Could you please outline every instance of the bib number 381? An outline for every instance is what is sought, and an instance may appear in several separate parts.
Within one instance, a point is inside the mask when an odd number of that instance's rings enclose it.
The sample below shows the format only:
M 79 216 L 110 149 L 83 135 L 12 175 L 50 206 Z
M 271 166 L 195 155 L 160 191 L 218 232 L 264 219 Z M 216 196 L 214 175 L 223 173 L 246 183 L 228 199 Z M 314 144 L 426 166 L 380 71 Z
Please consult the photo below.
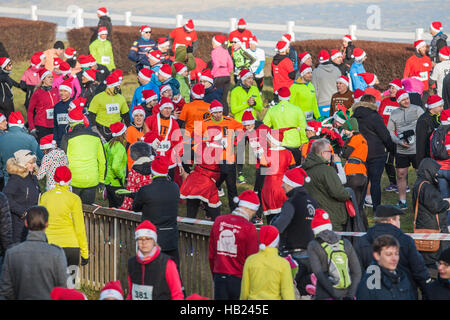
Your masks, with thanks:
M 132 289 L 132 296 L 133 300 L 152 300 L 152 298 L 153 286 L 133 284 Z

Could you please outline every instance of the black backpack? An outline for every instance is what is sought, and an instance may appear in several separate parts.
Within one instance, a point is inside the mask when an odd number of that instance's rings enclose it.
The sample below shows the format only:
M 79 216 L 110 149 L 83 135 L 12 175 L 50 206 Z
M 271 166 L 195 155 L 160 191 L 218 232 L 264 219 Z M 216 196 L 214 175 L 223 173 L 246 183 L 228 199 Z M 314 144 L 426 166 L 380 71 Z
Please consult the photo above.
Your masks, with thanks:
M 431 153 L 434 159 L 437 160 L 447 160 L 450 158 L 447 151 L 445 144 L 445 139 L 447 134 L 450 129 L 450 125 L 440 125 L 434 132 L 431 139 L 430 145 Z

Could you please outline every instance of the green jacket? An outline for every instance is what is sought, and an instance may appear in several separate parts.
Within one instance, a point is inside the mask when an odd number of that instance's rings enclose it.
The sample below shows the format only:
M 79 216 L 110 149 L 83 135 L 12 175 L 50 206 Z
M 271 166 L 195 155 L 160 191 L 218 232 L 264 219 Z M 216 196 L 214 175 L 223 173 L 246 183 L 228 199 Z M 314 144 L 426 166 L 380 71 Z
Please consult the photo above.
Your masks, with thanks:
M 350 194 L 343 186 L 338 176 L 336 171 L 333 167 L 329 166 L 325 159 L 314 153 L 310 152 L 302 166 L 307 173 L 311 180 L 310 182 L 305 184 L 306 191 L 316 200 L 321 208 L 328 212 L 334 231 L 344 231 L 343 225 L 346 223 L 348 215 L 346 208 L 345 201 L 350 199 Z
M 239 74 L 240 71 L 245 68 L 249 70 L 250 66 L 257 60 L 254 57 L 244 50 L 244 49 L 240 48 L 240 49 L 233 51 L 232 56 L 235 68 L 235 74 Z
M 89 46 L 89 50 L 90 52 L 96 60 L 98 64 L 104 65 L 106 67 L 111 71 L 116 68 L 114 61 L 112 46 L 110 41 L 109 40 L 101 41 L 98 39 L 94 40 Z
M 175 78 L 179 81 L 180 86 L 179 88 L 181 96 L 183 97 L 186 103 L 189 103 L 190 101 L 190 88 L 189 83 L 187 78 L 179 74 L 176 74 Z
M 106 172 L 105 185 L 110 185 L 114 187 L 125 187 L 125 174 L 127 162 L 127 153 L 125 148 L 120 142 L 116 142 L 112 147 L 110 142 L 104 143 L 104 151 L 105 149 L 107 167 Z
M 234 116 L 235 120 L 241 122 L 242 115 L 246 110 L 250 108 L 255 119 L 257 119 L 257 111 L 261 111 L 263 107 L 263 102 L 259 91 L 256 86 L 251 86 L 247 92 L 242 86 L 237 86 L 231 91 L 230 100 L 230 105 L 231 111 Z M 247 102 L 252 95 L 255 100 L 256 104 L 252 107 L 249 106 Z
M 314 85 L 310 82 L 306 83 L 294 82 L 290 88 L 291 96 L 289 102 L 301 108 L 305 115 L 306 121 L 310 121 L 315 119 L 319 119 L 321 115 L 318 107 Z
M 104 183 L 105 179 L 105 156 L 102 144 L 99 136 L 90 129 L 84 127 L 84 124 L 79 124 L 74 127 L 72 131 L 65 134 L 61 141 L 61 147 L 67 155 L 69 162 L 69 168 L 72 174 L 71 186 L 79 188 L 88 188 L 97 186 L 100 183 Z
M 122 115 L 128 113 L 129 109 L 125 97 L 119 93 L 113 96 L 109 95 L 104 91 L 94 96 L 94 97 L 91 101 L 88 111 L 92 113 L 96 114 L 96 122 L 103 126 L 108 127 L 113 123 L 122 121 Z
M 279 103 L 268 110 L 262 122 L 273 129 L 292 127 L 300 128 L 300 130 L 295 129 L 287 130 L 284 134 L 282 146 L 289 147 L 299 147 L 303 144 L 309 142 L 305 132 L 306 124 L 305 117 L 301 109 L 287 101 L 280 101 Z

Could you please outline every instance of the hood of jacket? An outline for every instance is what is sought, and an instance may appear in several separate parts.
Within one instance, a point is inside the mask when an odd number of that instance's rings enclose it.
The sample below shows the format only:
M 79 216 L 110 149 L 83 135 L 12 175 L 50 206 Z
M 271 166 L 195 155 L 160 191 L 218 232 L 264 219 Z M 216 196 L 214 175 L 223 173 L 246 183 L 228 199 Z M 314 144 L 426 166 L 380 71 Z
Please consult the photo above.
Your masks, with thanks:
M 273 58 L 273 64 L 276 65 L 280 64 L 284 59 L 290 59 L 288 55 L 284 55 L 276 54 Z
M 441 39 L 445 41 L 447 40 L 448 36 L 442 32 L 441 32 L 437 34 L 433 37 L 434 38 L 432 39 L 437 41 Z
M 323 158 L 320 156 L 316 154 L 311 152 L 312 153 L 309 153 L 303 165 L 302 166 L 304 170 L 308 170 L 316 166 L 323 165 L 328 165 L 327 161 Z
M 29 172 L 27 168 L 20 166 L 15 158 L 11 158 L 7 160 L 6 166 L 7 174 L 20 176 L 22 178 L 26 178 L 29 174 Z M 36 175 L 38 170 L 36 165 L 33 174 L 35 174 Z
M 335 71 L 337 67 L 330 61 L 319 64 L 316 69 L 321 70 L 325 71 L 323 72 L 331 73 L 335 72 Z
M 353 112 L 357 111 L 355 110 L 361 107 L 363 108 L 367 108 L 374 111 L 377 111 L 378 108 L 376 104 L 367 102 L 355 102 L 351 107 Z
M 437 184 L 437 174 L 441 166 L 441 165 L 434 160 L 430 158 L 424 158 L 420 164 L 418 170 L 417 174 L 418 178 L 420 178 L 429 182 L 433 184 Z
M 325 230 L 317 234 L 316 238 L 320 238 L 321 239 L 325 242 L 330 243 L 328 244 L 333 244 L 337 242 L 341 239 L 340 235 L 339 235 L 334 232 L 330 230 Z

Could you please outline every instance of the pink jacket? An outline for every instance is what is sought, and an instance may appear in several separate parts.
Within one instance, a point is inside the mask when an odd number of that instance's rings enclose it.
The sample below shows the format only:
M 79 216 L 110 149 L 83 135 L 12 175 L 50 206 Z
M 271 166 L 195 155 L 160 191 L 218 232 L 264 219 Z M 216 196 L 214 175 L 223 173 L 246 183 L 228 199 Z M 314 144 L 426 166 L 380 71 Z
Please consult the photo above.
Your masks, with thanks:
M 72 91 L 71 98 L 75 98 L 74 99 L 79 97 L 81 93 L 81 87 L 78 78 L 71 75 L 69 75 L 69 77 L 73 78 L 72 83 Z M 65 77 L 61 76 L 55 79 L 54 79 L 52 87 L 55 88 L 59 89 L 59 87 L 63 82 Z M 75 94 L 76 92 L 76 96 Z
M 227 50 L 220 46 L 218 46 L 211 51 L 212 65 L 212 69 L 211 71 L 214 78 L 218 77 L 229 76 L 233 70 L 233 62 L 231 57 Z
M 38 72 L 39 68 L 33 67 L 29 67 L 24 73 L 21 79 L 21 81 L 23 81 L 28 85 L 36 86 L 37 85 L 40 83 L 40 80 Z

